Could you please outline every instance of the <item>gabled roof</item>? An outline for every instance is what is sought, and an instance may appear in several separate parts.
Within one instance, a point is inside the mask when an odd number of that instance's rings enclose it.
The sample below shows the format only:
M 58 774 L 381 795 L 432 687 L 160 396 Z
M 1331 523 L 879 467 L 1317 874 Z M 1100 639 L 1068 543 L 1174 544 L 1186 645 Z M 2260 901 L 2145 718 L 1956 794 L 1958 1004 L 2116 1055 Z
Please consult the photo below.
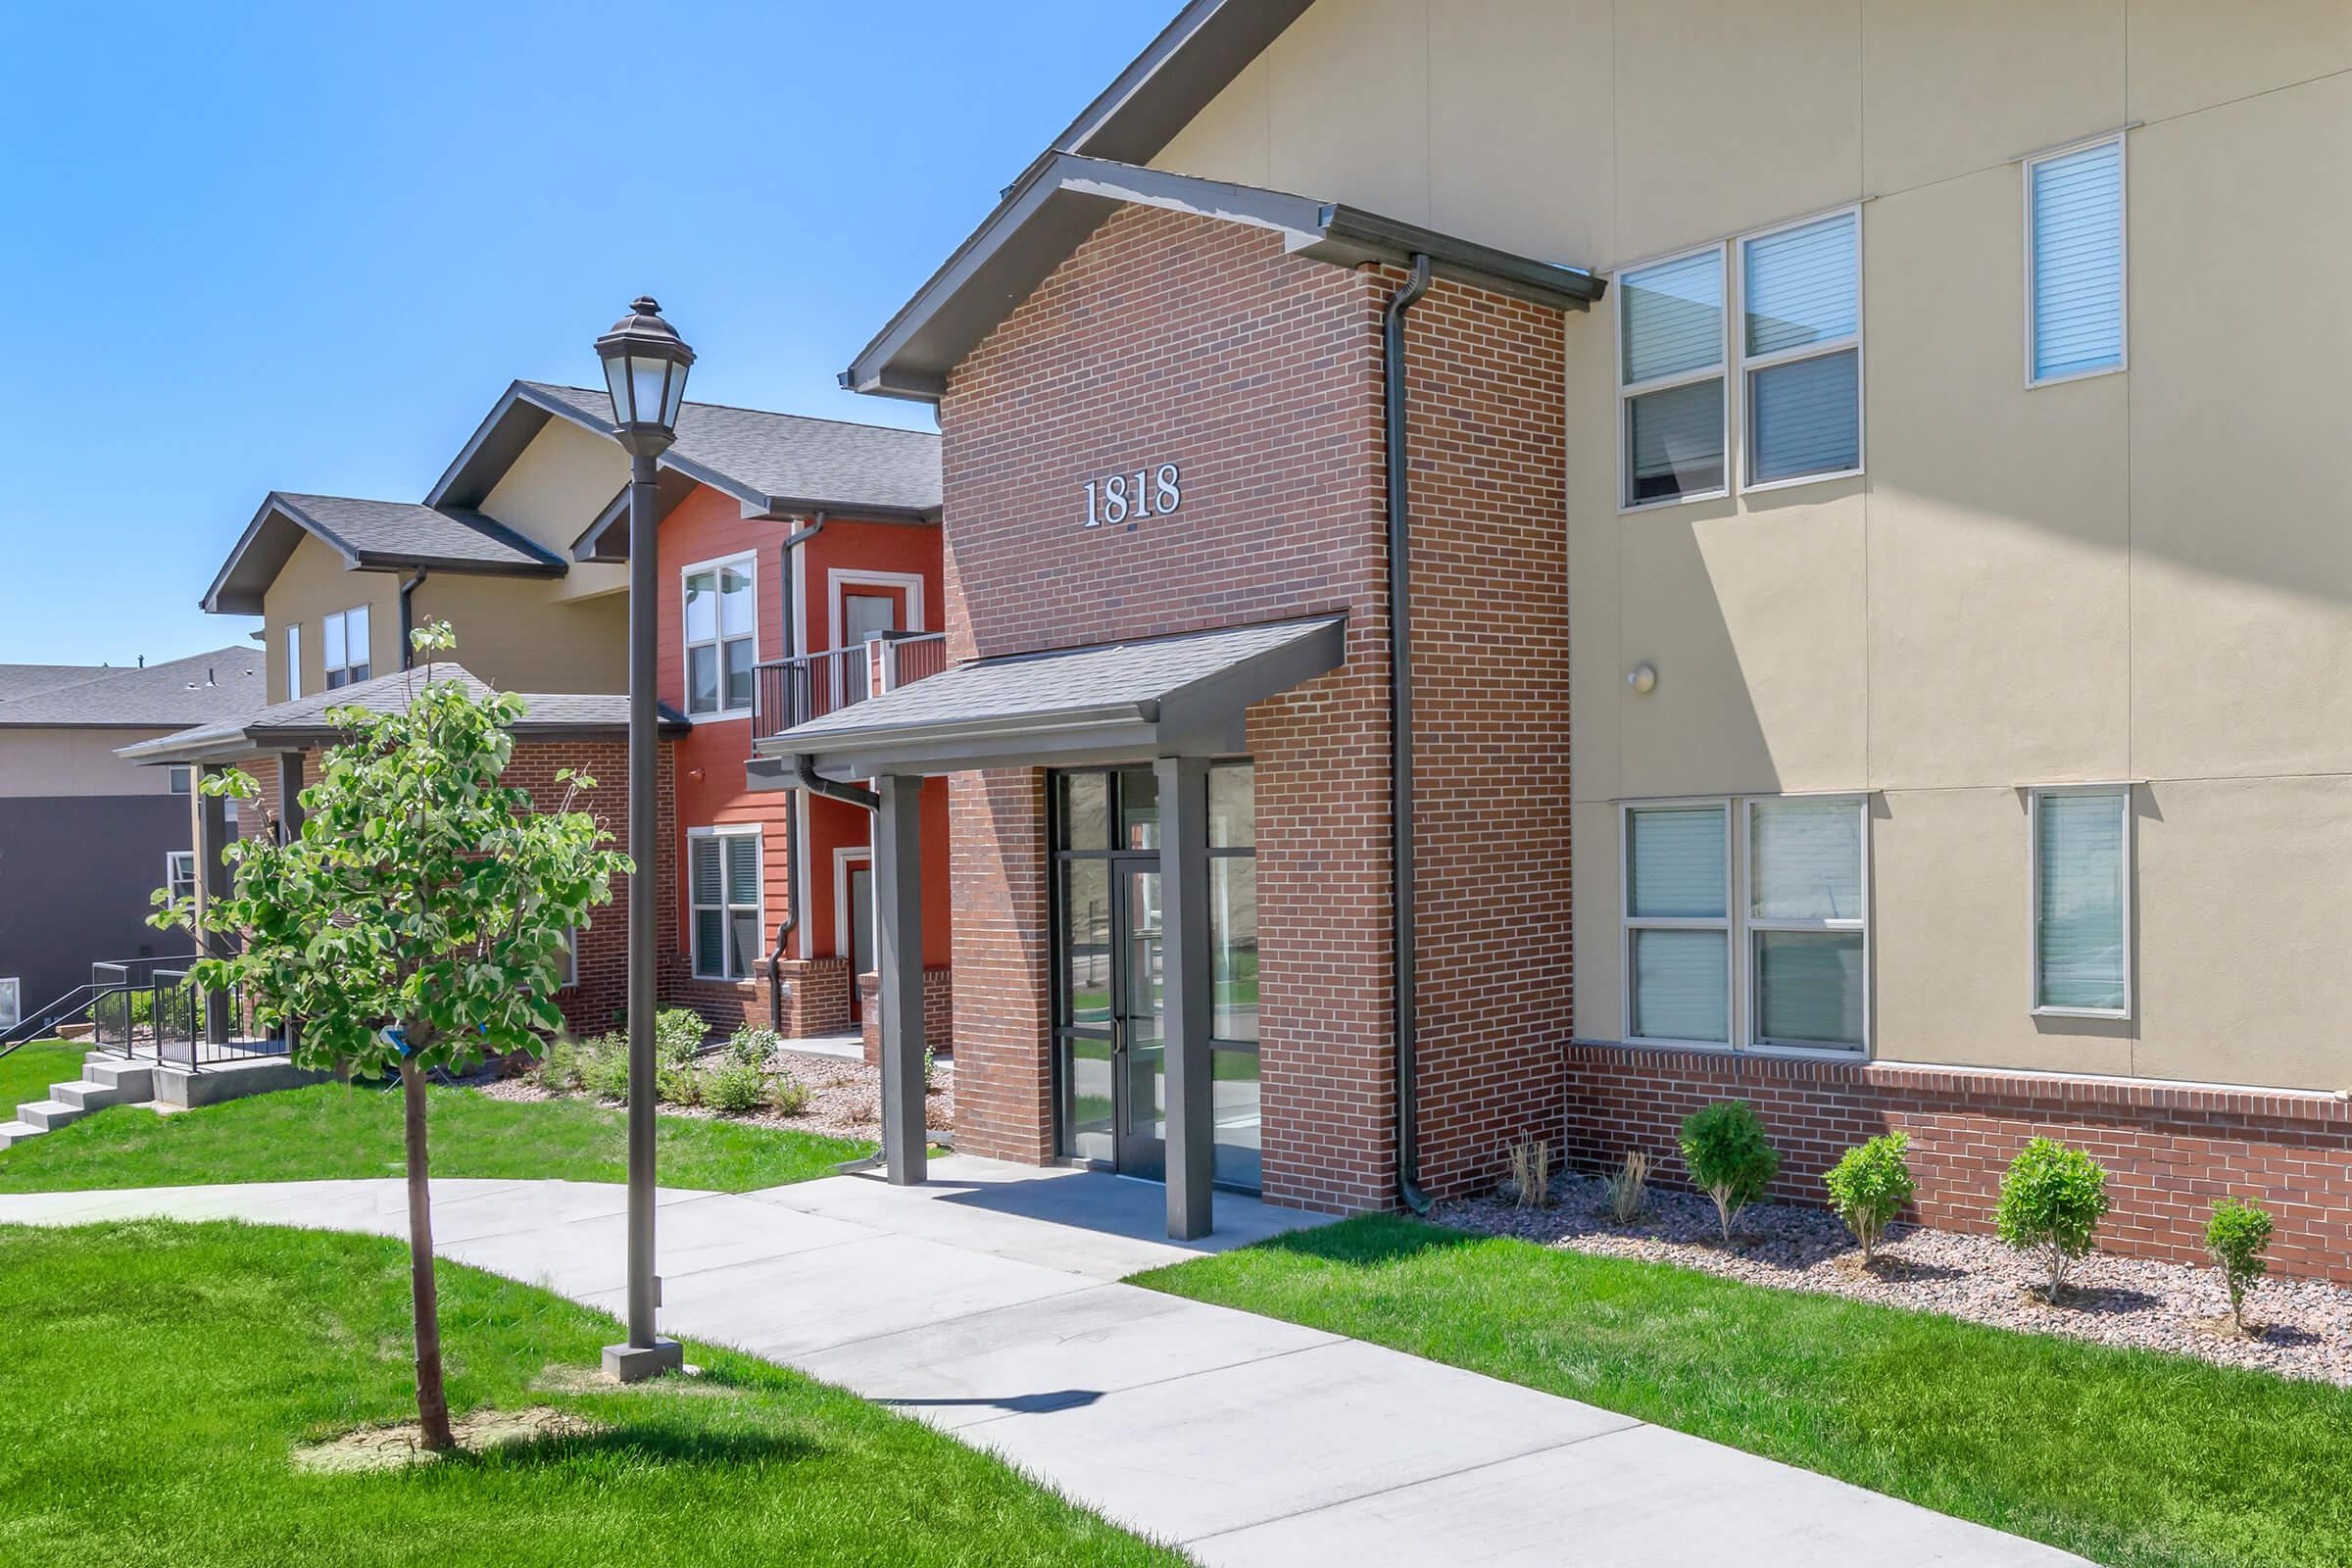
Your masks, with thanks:
M 1041 159 L 1005 195 L 995 211 L 842 373 L 842 384 L 853 391 L 935 402 L 943 394 L 948 371 L 1005 318 L 1121 204 L 1149 205 L 1280 233 L 1289 253 L 1347 267 L 1431 256 L 1435 273 L 1561 309 L 1582 309 L 1602 295 L 1605 281 L 1583 270 L 1542 262 L 1338 203 L 1061 152 Z
M 1307 10 L 1312 0 L 1191 0 L 1171 23 L 1055 140 L 1051 150 L 1142 164 L 1154 157 L 1295 21 Z
M 937 434 L 689 401 L 679 411 L 676 443 L 659 460 L 662 470 L 677 478 L 663 496 L 664 510 L 700 482 L 734 497 L 751 517 L 828 510 L 881 517 L 934 522 L 941 509 L 940 439 Z M 425 499 L 430 506 L 478 506 L 553 416 L 606 437 L 613 433 L 611 399 L 605 390 L 516 380 Z M 614 504 L 590 525 L 574 549 L 575 559 L 617 559 L 598 536 L 621 509 Z
M 138 666 L 0 665 L 0 694 L 15 692 L 17 696 L 0 698 L 0 727 L 101 728 L 146 728 L 185 725 L 258 710 L 266 699 L 263 651 L 249 645 L 226 647 L 173 661 Z
M 403 711 L 426 679 L 426 669 L 399 671 L 193 727 L 119 749 L 117 755 L 143 764 L 188 763 L 334 743 L 344 733 L 326 717 L 334 710 L 355 706 L 378 712 Z M 625 694 L 523 694 L 527 714 L 513 727 L 516 737 L 540 740 L 626 735 L 629 703 Z M 433 681 L 458 680 L 477 699 L 495 690 L 460 664 L 442 662 L 430 667 Z M 684 732 L 688 720 L 665 706 L 659 710 L 661 727 L 667 733 Z
M 483 574 L 562 576 L 568 563 L 496 520 L 466 509 L 273 491 L 264 502 L 200 603 L 210 612 L 262 614 L 264 596 L 305 534 L 318 538 L 340 556 L 348 569 L 384 570 L 431 569 Z

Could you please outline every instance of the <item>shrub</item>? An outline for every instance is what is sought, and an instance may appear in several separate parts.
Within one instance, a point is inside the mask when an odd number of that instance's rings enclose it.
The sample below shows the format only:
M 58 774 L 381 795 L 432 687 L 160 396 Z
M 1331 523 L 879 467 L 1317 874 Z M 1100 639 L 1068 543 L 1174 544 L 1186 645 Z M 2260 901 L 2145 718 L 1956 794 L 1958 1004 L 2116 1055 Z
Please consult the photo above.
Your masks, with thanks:
M 1907 1135 L 1900 1131 L 1875 1138 L 1847 1151 L 1825 1178 L 1834 1209 L 1851 1230 L 1862 1248 L 1865 1267 L 1872 1263 L 1886 1228 L 1914 1196 L 1915 1184 L 1906 1163 Z
M 1631 1225 L 1642 1215 L 1647 1205 L 1646 1184 L 1648 1167 L 1646 1156 L 1638 1151 L 1629 1151 L 1617 1171 L 1603 1179 L 1607 1205 L 1611 1217 L 1620 1225 Z
M 1550 1151 L 1547 1142 L 1528 1137 L 1515 1143 L 1508 1150 L 1510 1180 L 1518 1206 L 1536 1208 L 1550 1206 Z
M 580 1050 L 577 1074 L 580 1089 L 589 1095 L 604 1101 L 626 1101 L 629 1087 L 628 1052 L 625 1035 L 610 1034 L 588 1042 Z
M 2207 1246 L 2220 1268 L 2229 1298 L 2233 1321 L 2241 1332 L 2245 1326 L 2243 1307 L 2245 1298 L 2268 1270 L 2263 1254 L 2272 1241 L 2274 1221 L 2262 1207 L 2226 1199 L 2214 1210 L 2206 1231 Z
M 703 1074 L 702 1091 L 705 1102 L 713 1109 L 728 1114 L 743 1114 L 758 1110 L 766 1102 L 769 1092 L 767 1076 L 760 1067 L 729 1059 Z
M 1685 1118 L 1680 1141 L 1685 1159 L 1692 1178 L 1716 1204 L 1725 1243 L 1730 1244 L 1734 1222 L 1741 1210 L 1761 1197 L 1778 1168 L 1779 1160 L 1752 1106 L 1742 1100 L 1713 1102 Z
M 936 1062 L 936 1048 L 926 1044 L 921 1065 L 922 1087 L 926 1096 L 936 1092 L 935 1076 Z
M 569 1094 L 581 1088 L 581 1048 L 568 1038 L 559 1036 L 550 1043 L 533 1070 L 534 1078 L 540 1087 L 551 1094 Z
M 801 1115 L 808 1107 L 811 1093 L 808 1086 L 790 1072 L 779 1072 L 771 1078 L 769 1086 L 769 1103 L 778 1114 L 789 1116 Z
M 703 1100 L 702 1080 L 691 1066 L 662 1063 L 657 1066 L 656 1075 L 657 1097 L 662 1103 L 692 1106 L 701 1104 Z
M 726 1052 L 731 1060 L 743 1065 L 762 1067 L 779 1048 L 779 1038 L 773 1030 L 748 1023 L 736 1030 L 727 1043 Z
M 699 1014 L 688 1008 L 663 1008 L 657 1012 L 655 1021 L 656 1053 L 659 1059 L 672 1063 L 683 1063 L 691 1060 L 701 1050 L 709 1031 L 708 1026 Z
M 2055 1302 L 2073 1264 L 2090 1250 L 2092 1233 L 2109 1206 L 2103 1170 L 2089 1154 L 2049 1139 L 2036 1137 L 2021 1152 L 2004 1176 L 1993 1219 L 2002 1242 L 2038 1256 L 2047 1269 L 2047 1297 Z

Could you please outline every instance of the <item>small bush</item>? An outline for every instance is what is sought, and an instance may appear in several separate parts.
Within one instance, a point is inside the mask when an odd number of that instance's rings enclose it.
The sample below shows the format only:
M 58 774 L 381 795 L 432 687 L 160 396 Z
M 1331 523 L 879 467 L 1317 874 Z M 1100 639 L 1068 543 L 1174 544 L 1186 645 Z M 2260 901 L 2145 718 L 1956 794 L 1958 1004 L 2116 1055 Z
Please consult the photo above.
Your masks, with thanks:
M 936 1092 L 935 1074 L 936 1064 L 936 1052 L 934 1046 L 926 1045 L 923 1056 L 921 1069 L 923 1090 L 926 1096 Z
M 658 1100 L 663 1103 L 688 1106 L 700 1105 L 703 1100 L 702 1080 L 691 1066 L 664 1064 L 657 1066 L 656 1081 Z
M 569 1094 L 581 1089 L 581 1049 L 576 1043 L 564 1036 L 551 1041 L 533 1070 L 534 1079 L 541 1088 L 551 1094 Z
M 1716 1204 L 1725 1244 L 1730 1244 L 1735 1220 L 1743 1208 L 1761 1197 L 1778 1168 L 1779 1160 L 1752 1106 L 1742 1100 L 1713 1102 L 1685 1118 L 1680 1141 L 1684 1157 L 1693 1179 Z
M 699 1014 L 688 1008 L 663 1008 L 657 1012 L 655 1021 L 656 1053 L 659 1059 L 675 1064 L 681 1064 L 691 1060 L 701 1050 L 709 1032 L 708 1026 Z
M 2001 1241 L 2039 1257 L 2047 1269 L 2047 1297 L 2057 1300 L 2073 1264 L 2091 1250 L 2091 1235 L 2109 1207 L 2103 1168 L 2088 1154 L 2049 1139 L 2036 1137 L 2026 1146 L 2004 1176 L 1993 1218 Z
M 779 1037 L 772 1029 L 747 1024 L 736 1030 L 727 1043 L 726 1051 L 730 1059 L 739 1064 L 758 1067 L 764 1066 L 779 1047 Z
M 774 1111 L 784 1116 L 795 1116 L 807 1111 L 810 1097 L 810 1089 L 790 1072 L 778 1072 L 769 1081 L 769 1104 Z
M 2244 1300 L 2268 1270 L 2263 1254 L 2273 1239 L 2274 1219 L 2262 1207 L 2227 1199 L 2214 1209 L 2206 1233 L 2207 1245 L 2221 1271 L 2230 1301 L 2233 1322 L 2244 1331 Z
M 1852 1231 L 1862 1248 L 1865 1267 L 1873 1262 L 1887 1226 L 1912 1199 L 1916 1186 L 1906 1163 L 1907 1135 L 1900 1131 L 1875 1138 L 1847 1151 L 1825 1178 L 1834 1209 Z
M 626 1101 L 629 1087 L 628 1052 L 625 1036 L 612 1033 L 588 1042 L 580 1050 L 577 1075 L 579 1088 L 587 1094 L 603 1101 Z
M 1620 1225 L 1633 1225 L 1647 1209 L 1646 1184 L 1648 1169 L 1646 1156 L 1638 1151 L 1629 1151 L 1619 1168 L 1603 1180 L 1608 1210 L 1613 1220 Z
M 768 1077 L 760 1068 L 730 1059 L 709 1070 L 703 1075 L 702 1092 L 706 1103 L 715 1110 L 728 1114 L 743 1114 L 759 1110 L 766 1102 L 769 1094 Z
M 1508 1150 L 1510 1181 L 1518 1207 L 1542 1208 L 1551 1206 L 1550 1180 L 1550 1151 L 1547 1142 L 1528 1137 L 1515 1143 Z

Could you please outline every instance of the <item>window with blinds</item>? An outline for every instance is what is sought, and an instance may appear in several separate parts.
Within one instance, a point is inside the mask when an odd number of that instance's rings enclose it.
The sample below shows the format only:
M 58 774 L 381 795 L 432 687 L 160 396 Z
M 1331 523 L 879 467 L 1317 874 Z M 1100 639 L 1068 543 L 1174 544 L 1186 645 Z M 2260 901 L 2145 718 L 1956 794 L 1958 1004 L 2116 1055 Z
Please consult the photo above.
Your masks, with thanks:
M 1866 802 L 1851 796 L 1679 802 L 1624 808 L 1627 1038 L 1671 1043 L 1860 1052 L 1868 1044 Z
M 2027 162 L 2029 318 L 2029 381 L 2035 385 L 2122 368 L 2126 362 L 2125 166 L 2121 137 Z
M 741 979 L 753 975 L 762 954 L 761 841 L 758 829 L 730 830 L 696 831 L 689 839 L 689 888 L 694 974 L 699 978 Z
M 2035 792 L 2033 808 L 2033 887 L 2035 1011 L 2050 1013 L 2128 1017 L 2131 1005 L 2130 908 L 2132 828 L 2129 788 Z
M 1719 245 L 1622 274 L 1618 281 L 1624 506 L 1634 507 L 1722 492 L 1726 484 L 1724 255 Z
M 1741 240 L 1741 350 L 1745 388 L 1746 483 L 1756 485 L 1859 470 L 1862 462 L 1859 388 L 1858 215 L 1850 211 Z

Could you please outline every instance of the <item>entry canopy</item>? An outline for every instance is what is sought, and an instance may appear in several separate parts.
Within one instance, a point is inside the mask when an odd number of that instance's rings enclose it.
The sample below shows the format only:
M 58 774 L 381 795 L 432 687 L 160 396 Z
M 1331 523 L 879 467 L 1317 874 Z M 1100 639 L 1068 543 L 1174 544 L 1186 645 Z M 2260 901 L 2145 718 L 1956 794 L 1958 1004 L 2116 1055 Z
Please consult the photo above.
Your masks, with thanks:
M 1209 756 L 1243 751 L 1243 722 L 1249 707 L 1340 666 L 1344 657 L 1344 614 L 974 661 L 756 742 L 748 776 L 752 789 L 793 789 L 802 758 L 831 779 L 938 774 L 988 767 L 1075 764 L 1178 756 Z

